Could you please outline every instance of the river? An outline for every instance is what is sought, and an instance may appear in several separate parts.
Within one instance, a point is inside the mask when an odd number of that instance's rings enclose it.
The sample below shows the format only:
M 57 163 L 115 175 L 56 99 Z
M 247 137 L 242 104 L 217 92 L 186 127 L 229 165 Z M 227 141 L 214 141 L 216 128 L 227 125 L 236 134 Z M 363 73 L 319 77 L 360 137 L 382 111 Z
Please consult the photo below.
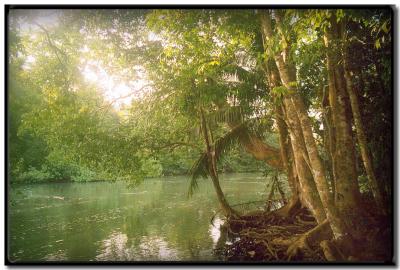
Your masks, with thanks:
M 8 216 L 9 260 L 20 262 L 64 261 L 71 262 L 106 261 L 220 261 L 214 250 L 220 235 L 219 225 L 223 221 L 217 216 L 213 226 L 209 221 L 218 209 L 218 203 L 210 180 L 199 179 L 199 188 L 191 198 L 187 197 L 189 178 L 184 176 L 147 179 L 136 188 L 128 188 L 124 182 L 57 183 L 18 186 L 10 190 L 9 195 L 10 202 Z M 221 185 L 228 201 L 233 204 L 266 199 L 265 179 L 260 172 L 252 174 L 229 174 L 221 175 Z

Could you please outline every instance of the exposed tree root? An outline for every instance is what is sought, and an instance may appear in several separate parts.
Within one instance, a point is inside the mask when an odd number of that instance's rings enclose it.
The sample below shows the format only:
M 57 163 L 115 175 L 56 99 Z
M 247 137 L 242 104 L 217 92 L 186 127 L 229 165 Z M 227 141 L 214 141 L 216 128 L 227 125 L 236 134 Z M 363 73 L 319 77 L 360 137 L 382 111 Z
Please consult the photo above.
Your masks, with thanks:
M 226 244 L 222 256 L 229 261 L 308 261 L 312 262 L 335 261 L 391 261 L 390 225 L 382 218 L 368 219 L 368 223 L 363 228 L 363 232 L 359 231 L 357 235 L 363 234 L 363 239 L 347 236 L 335 241 L 329 223 L 325 221 L 318 225 L 307 209 L 301 208 L 296 211 L 294 216 L 283 215 L 287 210 L 283 211 L 279 210 L 267 213 L 260 211 L 245 215 L 239 218 L 231 219 L 225 224 L 228 237 L 231 241 Z
M 302 208 L 302 205 L 299 198 L 297 196 L 291 198 L 290 201 L 281 208 L 273 212 L 277 215 L 287 218 L 296 216 L 297 214 L 301 212 Z
M 301 252 L 305 250 L 311 251 L 311 246 L 318 246 L 320 242 L 326 240 L 331 239 L 333 235 L 328 222 L 324 220 L 324 222 L 318 225 L 309 231 L 305 233 L 294 239 L 294 240 L 290 245 L 287 250 L 287 254 L 289 259 Z
M 281 215 L 282 212 L 277 211 L 268 213 L 258 212 L 243 216 L 239 219 L 231 219 L 227 225 L 227 229 L 230 234 L 230 237 L 234 240 L 232 244 L 227 246 L 224 254 L 227 260 L 236 261 L 252 260 L 255 261 L 300 261 L 325 261 L 322 250 L 319 246 L 309 248 L 306 238 L 301 236 L 310 231 L 317 225 L 315 221 L 307 210 L 304 208 L 297 212 L 297 216 L 285 217 Z M 290 246 L 290 252 L 287 251 Z
M 320 245 L 322 247 L 325 257 L 328 261 L 337 261 L 335 262 L 341 261 L 345 261 L 346 259 L 346 257 L 341 253 L 337 247 L 332 241 L 325 240 L 321 242 Z

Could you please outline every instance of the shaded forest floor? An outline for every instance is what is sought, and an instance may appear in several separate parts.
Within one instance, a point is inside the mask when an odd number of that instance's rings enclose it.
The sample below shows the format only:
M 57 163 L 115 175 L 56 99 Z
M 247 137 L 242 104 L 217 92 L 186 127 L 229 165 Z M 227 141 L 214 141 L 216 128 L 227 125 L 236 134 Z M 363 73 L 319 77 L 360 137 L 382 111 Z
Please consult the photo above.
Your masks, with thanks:
M 265 212 L 261 211 L 250 213 L 239 218 L 230 220 L 221 227 L 221 233 L 225 234 L 227 241 L 219 253 L 226 261 L 267 261 L 284 262 L 291 261 L 314 262 L 327 262 L 322 249 L 319 243 L 308 243 L 300 249 L 295 252 L 289 251 L 291 244 L 307 232 L 316 227 L 317 223 L 308 210 L 302 208 L 295 215 L 288 217 L 277 215 L 272 212 Z M 368 222 L 364 229 L 363 238 L 357 242 L 358 257 L 356 261 L 385 262 L 392 262 L 392 238 L 390 218 L 386 216 L 374 216 L 368 217 Z

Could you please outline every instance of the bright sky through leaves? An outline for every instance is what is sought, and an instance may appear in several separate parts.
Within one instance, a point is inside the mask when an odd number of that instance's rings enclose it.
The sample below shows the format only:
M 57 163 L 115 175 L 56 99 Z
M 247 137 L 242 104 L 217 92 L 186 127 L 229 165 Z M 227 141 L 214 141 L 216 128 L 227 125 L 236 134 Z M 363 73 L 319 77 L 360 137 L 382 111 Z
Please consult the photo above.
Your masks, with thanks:
M 150 89 L 147 85 L 148 81 L 143 79 L 145 75 L 142 67 L 137 68 L 139 77 L 127 82 L 121 80 L 116 76 L 107 72 L 98 61 L 85 58 L 85 55 L 91 55 L 91 50 L 87 44 L 83 44 L 82 48 L 80 49 L 81 55 L 79 70 L 87 82 L 93 83 L 101 88 L 105 99 L 111 103 L 114 108 L 118 110 L 125 106 L 129 106 L 132 100 L 143 97 L 144 93 Z M 29 33 L 31 41 L 38 38 L 37 32 L 41 30 L 38 24 L 47 29 L 51 29 L 59 23 L 59 17 L 62 11 L 58 10 L 36 10 L 35 13 L 29 13 L 29 11 L 19 11 L 26 15 L 22 21 L 20 22 L 22 31 Z M 29 69 L 35 64 L 36 60 L 35 55 L 28 55 L 23 66 L 24 69 Z M 158 38 L 156 34 L 151 32 L 147 35 L 149 40 L 157 40 Z M 58 42 L 58 46 L 63 45 Z

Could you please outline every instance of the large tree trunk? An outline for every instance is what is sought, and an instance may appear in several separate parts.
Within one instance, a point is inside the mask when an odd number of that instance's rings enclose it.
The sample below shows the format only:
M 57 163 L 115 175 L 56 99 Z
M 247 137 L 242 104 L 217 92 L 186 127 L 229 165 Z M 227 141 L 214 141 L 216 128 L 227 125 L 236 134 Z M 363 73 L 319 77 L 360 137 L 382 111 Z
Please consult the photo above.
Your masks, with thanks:
M 282 84 L 293 94 L 287 94 L 285 106 L 288 111 L 292 115 L 287 117 L 293 120 L 296 113 L 300 124 L 300 129 L 298 133 L 302 132 L 303 137 L 309 160 L 302 150 L 303 154 L 305 161 L 309 161 L 310 166 L 326 215 L 330 223 L 333 233 L 336 238 L 340 238 L 347 233 L 346 226 L 335 207 L 333 197 L 329 190 L 329 186 L 325 174 L 325 170 L 321 161 L 313 134 L 310 120 L 305 107 L 303 101 L 296 91 L 297 91 L 295 84 L 296 82 L 295 67 L 290 61 L 289 53 L 290 47 L 289 42 L 283 34 L 283 30 L 281 18 L 278 11 L 275 15 L 278 31 L 283 42 L 288 45 L 279 53 L 275 55 L 275 61 L 278 68 Z M 263 12 L 262 17 L 262 28 L 267 39 L 271 38 L 274 36 L 271 25 L 271 18 L 269 12 Z M 294 141 L 300 141 L 299 137 L 291 131 L 291 136 Z M 295 148 L 293 152 L 298 152 Z M 302 145 L 297 144 L 298 148 Z
M 379 188 L 379 185 L 373 168 L 372 157 L 369 150 L 361 116 L 358 98 L 356 94 L 352 80 L 352 73 L 349 68 L 349 62 L 347 50 L 347 46 L 344 46 L 343 65 L 344 63 L 344 75 L 346 83 L 346 88 L 349 96 L 357 137 L 359 143 L 361 155 L 368 179 L 369 187 L 374 197 L 376 203 L 379 209 L 384 213 L 386 209 L 384 202 L 383 196 Z M 347 40 L 343 39 L 344 43 Z
M 286 116 L 288 120 L 288 125 L 290 128 L 290 132 L 289 132 L 292 144 L 295 163 L 297 173 L 299 181 L 300 187 L 301 198 L 305 201 L 305 205 L 310 209 L 319 224 L 326 219 L 326 214 L 324 210 L 323 205 L 312 175 L 310 170 L 309 161 L 307 160 L 306 151 L 299 121 L 293 106 L 288 98 L 285 98 L 284 101 L 286 112 Z
M 289 143 L 288 131 L 288 127 L 295 131 L 289 134 L 293 135 L 299 128 L 298 123 L 288 116 L 288 114 L 293 115 L 293 111 L 289 110 L 289 112 L 285 114 L 285 104 L 275 106 L 275 116 L 278 130 L 281 153 L 281 160 L 287 174 L 288 180 L 292 193 L 291 199 L 287 207 L 283 208 L 281 212 L 287 214 L 291 214 L 291 208 L 296 208 L 299 204 L 297 200 L 304 206 L 308 208 L 315 216 L 318 222 L 322 222 L 326 217 L 322 207 L 322 204 L 312 178 L 311 173 L 303 156 L 300 154 L 299 149 L 303 147 L 300 140 L 292 141 L 292 144 Z M 271 90 L 272 89 L 281 85 L 281 82 L 279 72 L 274 61 L 267 61 L 266 70 Z M 292 147 L 293 147 L 293 152 L 294 162 L 296 165 L 296 175 L 294 172 L 292 163 L 289 158 L 289 154 Z M 297 136 L 292 137 L 301 136 L 301 133 L 297 132 Z M 298 180 L 294 177 L 298 175 Z M 285 121 L 289 122 L 285 125 Z M 307 192 L 300 192 L 305 190 Z M 287 101 L 286 99 L 283 103 Z
M 346 109 L 348 105 L 348 98 L 345 84 L 343 76 L 343 68 L 339 62 L 340 56 L 339 43 L 339 30 L 336 22 L 336 18 L 332 15 L 331 22 L 331 27 L 327 29 L 324 37 L 325 45 L 327 49 L 327 63 L 329 87 L 329 99 L 332 111 L 333 119 L 335 130 L 335 148 L 333 156 L 336 188 L 336 196 L 335 201 L 336 205 L 346 220 L 349 226 L 353 227 L 357 222 L 360 212 L 360 196 L 357 177 L 355 155 L 355 147 L 352 135 L 351 124 L 351 119 Z
M 287 176 L 288 183 L 291 190 L 291 196 L 290 200 L 288 204 L 289 209 L 287 211 L 288 215 L 291 212 L 289 207 L 295 207 L 298 205 L 297 200 L 301 203 L 299 194 L 300 190 L 299 184 L 297 182 L 293 168 L 294 160 L 290 159 L 290 154 L 291 146 L 289 141 L 288 128 L 285 122 L 285 116 L 283 110 L 283 104 L 276 104 L 274 108 L 275 119 L 279 136 L 280 154 L 282 164 Z M 280 85 L 280 81 L 279 74 L 274 63 L 270 61 L 266 65 L 266 69 L 268 77 L 269 86 L 270 90 Z
M 324 129 L 323 134 L 323 140 L 327 161 L 326 168 L 328 172 L 330 180 L 332 192 L 335 198 L 336 194 L 336 183 L 335 185 L 336 174 L 334 170 L 335 166 L 333 163 L 334 159 L 333 160 L 333 155 L 335 147 L 335 140 L 333 122 L 332 117 L 332 113 L 329 102 L 329 91 L 324 87 L 322 91 L 322 96 L 321 101 L 323 109 L 323 125 Z
M 284 116 L 281 105 L 276 105 L 275 110 L 276 120 L 279 138 L 280 149 L 280 153 L 283 166 L 287 175 L 288 184 L 291 190 L 292 195 L 291 199 L 299 199 L 298 192 L 299 194 L 299 188 L 296 182 L 295 176 L 293 170 L 293 162 L 289 158 L 289 140 L 287 127 L 284 121 Z

